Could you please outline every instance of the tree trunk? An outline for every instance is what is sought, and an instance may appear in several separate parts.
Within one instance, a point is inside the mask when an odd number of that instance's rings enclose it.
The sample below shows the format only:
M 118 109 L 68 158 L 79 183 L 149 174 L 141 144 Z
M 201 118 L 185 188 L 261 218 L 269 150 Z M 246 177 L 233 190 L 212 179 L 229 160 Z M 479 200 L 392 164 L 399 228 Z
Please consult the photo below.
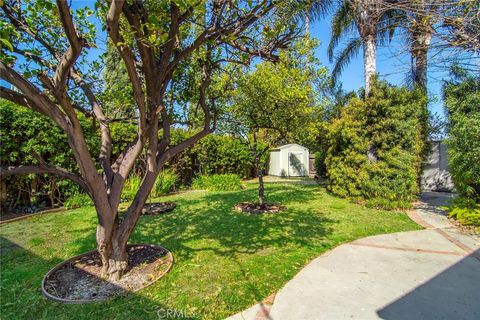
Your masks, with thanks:
M 413 54 L 415 61 L 414 79 L 414 83 L 423 90 L 426 91 L 427 85 L 427 75 L 428 53 L 428 48 L 430 44 L 431 38 L 431 34 L 427 32 L 423 32 L 416 36 L 414 42 Z
M 118 241 L 118 237 L 116 235 L 116 222 L 114 221 L 100 221 L 97 227 L 97 232 L 96 236 L 97 240 L 97 249 L 100 255 L 102 263 L 102 276 L 114 281 L 119 280 L 123 275 L 128 267 L 126 248 L 126 243 L 122 243 Z
M 121 223 L 118 223 L 118 213 L 110 215 L 99 214 L 99 224 L 97 228 L 97 248 L 102 261 L 102 275 L 109 280 L 115 281 L 120 279 L 124 274 L 128 268 L 128 258 L 126 248 L 128 240 L 141 214 L 141 211 L 145 204 L 158 174 L 157 170 L 148 171 L 137 193 L 130 206 L 125 214 Z M 114 218 L 104 218 L 105 216 Z
M 265 197 L 264 186 L 263 175 L 263 171 L 260 164 L 260 159 L 257 155 L 254 160 L 257 171 L 257 174 L 259 182 L 258 189 L 258 206 L 262 209 L 266 208 L 265 207 Z
M 421 88 L 422 88 L 422 90 L 426 91 L 427 85 L 427 52 L 422 50 L 422 51 L 416 58 L 415 72 L 414 79 L 415 84 Z
M 364 62 L 365 84 L 365 97 L 369 96 L 371 90 L 371 86 L 372 80 L 376 73 L 376 39 L 375 35 L 367 35 L 364 40 Z

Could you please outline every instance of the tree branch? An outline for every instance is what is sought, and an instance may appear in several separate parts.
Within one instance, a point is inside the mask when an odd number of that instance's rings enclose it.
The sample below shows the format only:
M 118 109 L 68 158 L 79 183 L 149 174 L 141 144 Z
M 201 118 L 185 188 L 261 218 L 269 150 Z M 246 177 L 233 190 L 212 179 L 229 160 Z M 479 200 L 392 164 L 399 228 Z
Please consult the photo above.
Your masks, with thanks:
M 149 36 L 141 24 L 146 22 L 141 19 L 146 17 L 145 8 L 144 10 L 142 3 L 138 1 L 134 1 L 132 5 L 124 4 L 123 8 L 123 12 L 134 31 L 134 35 L 141 58 L 142 64 L 142 69 L 145 76 L 145 81 L 153 85 L 147 85 L 147 90 L 151 90 L 155 87 L 154 82 L 157 67 L 152 47 L 146 42 Z M 147 95 L 151 96 L 155 93 L 151 92 Z
M 59 60 L 60 57 L 53 47 L 49 44 L 43 39 L 26 24 L 26 22 L 19 17 L 16 17 L 13 12 L 9 6 L 7 6 L 6 2 L 3 2 L 2 9 L 5 13 L 12 24 L 17 28 L 24 31 L 26 33 L 41 44 L 55 59 Z
M 146 127 L 146 117 L 145 98 L 142 87 L 142 83 L 137 73 L 134 56 L 129 47 L 123 44 L 123 39 L 120 34 L 119 29 L 119 21 L 125 1 L 121 0 L 112 0 L 107 16 L 107 30 L 110 37 L 117 49 L 125 64 L 133 89 L 135 101 L 139 109 L 140 119 L 139 123 L 143 129 Z
M 1 88 L 0 86 L 0 95 L 1 97 L 14 103 L 25 107 L 34 110 L 47 116 L 47 115 L 43 113 L 40 109 L 36 109 L 35 104 L 34 104 L 24 95 L 13 90 L 6 88 L 2 86 Z
M 0 167 L 0 176 L 20 175 L 33 174 L 31 173 L 42 174 L 47 173 L 57 175 L 71 180 L 79 185 L 86 192 L 90 194 L 90 191 L 85 181 L 79 176 L 75 174 L 70 172 L 63 168 L 57 166 L 45 164 L 41 164 L 39 165 L 24 165 L 13 167 L 14 166 L 6 167 Z
M 143 85 L 137 72 L 133 53 L 129 47 L 123 44 L 124 40 L 120 34 L 119 25 L 119 19 L 126 1 L 120 0 L 112 0 L 110 7 L 107 14 L 107 31 L 111 40 L 116 47 L 125 64 L 129 78 L 132 84 L 134 96 L 139 112 L 139 118 L 137 136 L 133 142 L 120 154 L 112 166 L 113 174 L 113 178 L 111 182 L 109 200 L 115 205 L 119 201 L 123 184 L 138 155 L 142 150 L 146 139 L 147 122 L 146 121 L 146 106 L 145 95 L 142 89 Z
M 175 58 L 169 63 L 166 70 L 169 75 L 179 63 L 206 41 L 212 39 L 217 39 L 223 42 L 230 36 L 238 35 L 260 18 L 259 17 L 263 16 L 273 9 L 275 0 L 266 5 L 269 1 L 265 0 L 260 2 L 248 13 L 244 16 L 237 19 L 228 25 L 223 27 L 220 26 L 220 22 L 217 21 L 216 25 L 214 25 L 208 28 L 195 39 L 192 44 L 176 54 Z M 265 8 L 261 10 L 263 6 Z
M 66 92 L 66 83 L 71 70 L 75 62 L 81 54 L 82 47 L 85 45 L 85 41 L 77 34 L 67 2 L 64 0 L 57 0 L 57 5 L 59 12 L 59 16 L 63 27 L 67 36 L 70 46 L 63 55 L 56 69 L 54 80 L 55 87 L 59 94 L 64 95 Z
M 112 151 L 112 141 L 111 134 L 109 126 L 109 121 L 105 115 L 100 105 L 91 89 L 89 84 L 85 82 L 79 73 L 74 70 L 72 72 L 72 76 L 75 82 L 80 85 L 80 86 L 87 97 L 93 109 L 93 112 L 100 125 L 101 139 L 101 144 L 99 158 L 100 163 L 105 173 L 107 180 L 110 181 L 113 176 L 113 172 L 110 163 L 110 159 Z
M 9 66 L 0 61 L 0 74 L 1 78 L 13 85 L 21 91 L 30 103 L 21 105 L 28 107 L 33 110 L 41 113 L 49 117 L 64 130 L 66 129 L 66 119 L 58 107 L 54 104 L 32 84 L 29 81 L 25 79 Z M 2 94 L 7 98 L 9 97 L 13 98 L 15 97 L 8 91 L 2 90 Z M 15 99 L 19 96 L 17 95 Z

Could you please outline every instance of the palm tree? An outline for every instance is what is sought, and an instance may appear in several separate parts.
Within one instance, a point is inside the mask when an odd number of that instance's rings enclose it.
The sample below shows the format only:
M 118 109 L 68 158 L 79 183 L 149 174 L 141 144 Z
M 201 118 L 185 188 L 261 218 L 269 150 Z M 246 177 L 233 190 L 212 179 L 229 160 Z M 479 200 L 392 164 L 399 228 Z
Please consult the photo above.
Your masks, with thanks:
M 332 28 L 332 33 L 330 42 L 328 48 L 328 56 L 331 61 L 335 60 L 335 64 L 331 74 L 335 80 L 352 58 L 357 55 L 361 47 L 363 47 L 365 85 L 365 96 L 370 94 L 372 77 L 376 75 L 376 57 L 377 41 L 384 41 L 386 37 L 391 36 L 392 29 L 389 28 L 391 19 L 389 12 L 384 9 L 382 1 L 368 0 L 344 0 L 333 16 L 331 24 Z M 356 29 L 359 36 L 350 39 L 338 56 L 334 58 L 334 51 L 340 42 L 348 32 L 354 31 Z
M 406 2 L 396 1 L 391 1 L 391 5 L 398 13 L 399 21 L 399 25 L 406 30 L 408 35 L 407 39 L 412 61 L 412 71 L 410 77 L 410 82 L 426 91 L 427 83 L 428 52 L 433 49 L 436 55 L 444 50 L 458 50 L 471 53 L 480 52 L 480 36 L 479 38 L 480 30 L 478 20 L 479 11 L 478 6 L 479 1 L 467 1 L 411 0 Z M 435 44 L 432 44 L 432 37 L 436 38 Z
M 391 36 L 392 28 L 390 28 L 392 17 L 384 5 L 384 1 L 380 0 L 343 0 L 336 8 L 331 21 L 331 27 L 332 33 L 328 49 L 328 56 L 331 61 L 335 60 L 335 64 L 331 74 L 334 81 L 335 81 L 352 58 L 358 54 L 359 50 L 363 47 L 364 58 L 365 88 L 365 92 L 367 97 L 371 89 L 372 76 L 376 75 L 376 50 L 378 41 L 383 41 Z M 325 13 L 325 1 L 318 1 L 312 0 L 312 5 L 310 9 L 310 13 L 314 18 L 323 16 Z M 353 31 L 358 32 L 358 37 L 351 38 L 337 57 L 333 54 L 343 38 Z
M 435 14 L 432 11 L 431 0 L 417 0 L 412 2 L 412 7 L 409 11 L 408 9 L 403 13 L 408 20 L 406 26 L 410 35 L 410 38 L 409 36 L 412 65 L 411 79 L 414 85 L 426 91 L 427 83 L 428 52 L 433 33 L 433 27 Z

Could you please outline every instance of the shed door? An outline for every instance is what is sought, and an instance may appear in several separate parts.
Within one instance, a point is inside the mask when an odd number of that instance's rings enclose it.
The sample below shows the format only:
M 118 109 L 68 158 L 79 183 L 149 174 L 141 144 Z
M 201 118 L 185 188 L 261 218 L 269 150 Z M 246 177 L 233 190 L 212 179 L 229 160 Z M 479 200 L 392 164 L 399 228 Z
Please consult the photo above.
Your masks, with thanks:
M 288 170 L 289 176 L 305 176 L 305 171 L 306 173 L 305 167 L 303 163 L 303 152 L 289 152 L 288 157 L 288 164 L 289 162 Z

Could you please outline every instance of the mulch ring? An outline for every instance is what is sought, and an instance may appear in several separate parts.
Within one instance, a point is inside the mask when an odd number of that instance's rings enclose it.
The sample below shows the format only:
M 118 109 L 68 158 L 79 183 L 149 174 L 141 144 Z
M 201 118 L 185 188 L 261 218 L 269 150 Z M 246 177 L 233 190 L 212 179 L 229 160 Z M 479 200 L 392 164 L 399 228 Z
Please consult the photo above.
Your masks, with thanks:
M 47 298 L 60 302 L 69 303 L 81 303 L 105 300 L 120 295 L 137 291 L 155 282 L 167 273 L 173 265 L 173 255 L 166 249 L 160 246 L 141 244 L 127 245 L 128 263 L 129 267 L 127 271 L 119 281 L 110 281 L 101 277 L 101 261 L 97 249 L 72 258 L 60 264 L 47 273 L 42 282 L 42 291 Z
M 286 209 L 286 207 L 278 204 L 267 204 L 262 208 L 257 204 L 255 203 L 250 203 L 246 202 L 242 203 L 236 204 L 234 208 L 236 211 L 249 213 L 254 214 L 277 213 Z
M 144 208 L 142 210 L 142 215 L 157 215 L 169 212 L 175 209 L 177 205 L 173 202 L 157 202 L 155 203 L 151 203 L 145 204 Z

